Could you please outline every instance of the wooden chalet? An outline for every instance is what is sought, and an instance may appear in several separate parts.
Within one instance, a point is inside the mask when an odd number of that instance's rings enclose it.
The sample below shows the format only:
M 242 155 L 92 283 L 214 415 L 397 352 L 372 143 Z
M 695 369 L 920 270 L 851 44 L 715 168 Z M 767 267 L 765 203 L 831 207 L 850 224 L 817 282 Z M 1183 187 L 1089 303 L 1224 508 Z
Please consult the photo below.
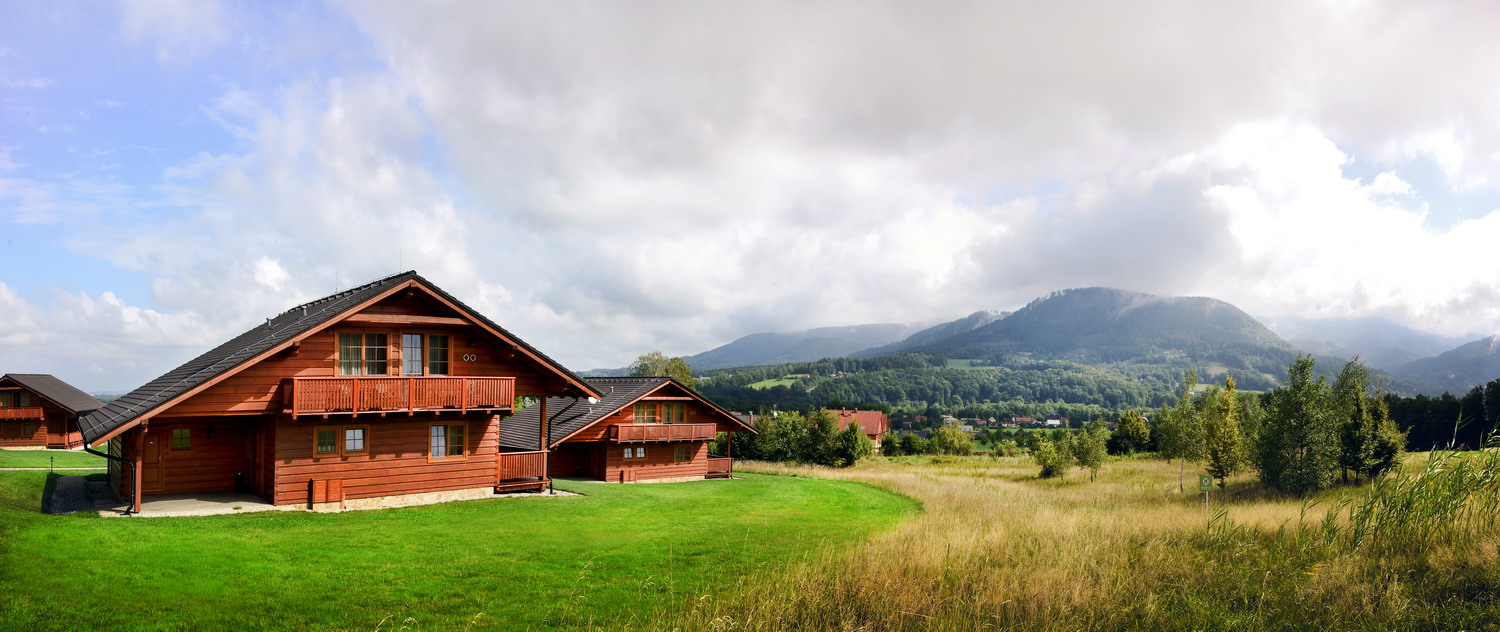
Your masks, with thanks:
M 111 482 L 138 512 L 142 495 L 226 491 L 250 492 L 278 505 L 301 504 L 317 509 L 480 497 L 502 491 L 545 488 L 547 454 L 537 450 L 501 453 L 498 440 L 501 417 L 511 413 L 517 397 L 600 396 L 593 386 L 417 274 L 406 272 L 292 308 L 82 418 L 82 435 L 90 446 L 109 444 Z
M 672 479 L 728 478 L 732 473 L 730 457 L 709 457 L 707 445 L 720 432 L 757 432 L 752 426 L 669 377 L 625 378 L 590 378 L 585 381 L 602 394 L 597 398 L 554 398 L 542 406 L 532 406 L 502 421 L 500 443 L 505 448 L 517 450 L 548 449 L 551 457 L 548 474 L 553 477 L 584 477 L 614 482 Z M 545 414 L 549 433 L 545 447 L 539 445 L 538 429 Z
M 100 401 L 50 374 L 7 374 L 0 378 L 0 447 L 38 447 L 65 449 L 81 446 L 83 441 L 78 423 L 79 417 L 104 406 Z

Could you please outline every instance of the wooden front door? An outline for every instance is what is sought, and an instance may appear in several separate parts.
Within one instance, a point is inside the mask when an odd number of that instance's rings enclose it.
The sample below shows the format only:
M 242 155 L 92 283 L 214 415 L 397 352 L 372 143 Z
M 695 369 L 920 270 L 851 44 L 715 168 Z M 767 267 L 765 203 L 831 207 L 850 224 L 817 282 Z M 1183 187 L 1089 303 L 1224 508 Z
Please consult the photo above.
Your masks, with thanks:
M 148 430 L 144 440 L 142 470 L 142 493 L 161 493 L 165 491 L 164 456 L 168 439 L 167 430 Z

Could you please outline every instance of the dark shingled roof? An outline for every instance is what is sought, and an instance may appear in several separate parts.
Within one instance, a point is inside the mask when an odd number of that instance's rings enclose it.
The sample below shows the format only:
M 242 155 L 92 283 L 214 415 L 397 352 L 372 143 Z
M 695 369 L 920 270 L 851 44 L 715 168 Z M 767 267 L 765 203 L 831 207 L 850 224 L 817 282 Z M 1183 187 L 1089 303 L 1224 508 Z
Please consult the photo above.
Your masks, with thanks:
M 585 398 L 551 397 L 546 400 L 549 418 L 549 446 L 557 443 L 668 383 L 676 384 L 689 394 L 693 392 L 669 377 L 597 377 L 586 379 L 588 383 L 601 393 L 598 403 L 590 404 Z M 538 443 L 540 406 L 534 405 L 501 420 L 499 442 L 501 446 L 519 450 L 540 450 Z M 694 393 L 699 399 L 732 419 L 738 419 L 709 400 Z
M 667 377 L 606 377 L 585 379 L 602 394 L 597 404 L 589 404 L 586 398 L 548 397 L 546 404 L 550 419 L 549 444 L 554 443 L 613 413 L 628 404 L 672 380 Z M 499 443 L 503 446 L 523 450 L 538 450 L 540 406 L 534 405 L 501 420 Z
M 584 381 L 542 353 L 422 277 L 414 271 L 407 271 L 297 306 L 230 340 L 80 419 L 81 430 L 86 441 L 91 443 L 123 425 L 155 409 L 170 400 L 251 360 L 286 341 L 335 319 L 355 307 L 409 281 L 416 280 L 424 286 L 532 353 L 556 370 L 580 384 Z
M 75 414 L 87 413 L 103 407 L 103 403 L 73 386 L 49 374 L 7 374 L 2 377 L 11 380 Z

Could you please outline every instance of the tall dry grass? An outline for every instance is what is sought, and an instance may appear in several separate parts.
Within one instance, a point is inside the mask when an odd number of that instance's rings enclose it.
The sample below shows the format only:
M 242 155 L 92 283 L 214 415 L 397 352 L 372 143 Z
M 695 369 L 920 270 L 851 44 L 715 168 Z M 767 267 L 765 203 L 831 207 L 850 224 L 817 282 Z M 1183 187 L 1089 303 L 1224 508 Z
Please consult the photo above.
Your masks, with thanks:
M 1210 629 L 1388 629 L 1454 621 L 1436 616 L 1439 598 L 1406 584 L 1413 575 L 1398 577 L 1358 557 L 1370 551 L 1336 546 L 1351 534 L 1350 508 L 1363 507 L 1359 489 L 1339 489 L 1313 501 L 1269 495 L 1247 478 L 1238 479 L 1206 509 L 1199 494 L 1178 492 L 1177 466 L 1148 458 L 1109 462 L 1095 483 L 1075 472 L 1062 480 L 1038 480 L 1030 460 L 1011 458 L 936 458 L 872 459 L 848 470 L 766 464 L 736 466 L 744 471 L 849 480 L 874 485 L 921 501 L 923 513 L 853 550 L 823 553 L 787 569 L 767 569 L 657 618 L 661 628 L 759 630 Z M 1480 521 L 1464 532 L 1481 544 L 1470 554 L 1430 547 L 1426 569 L 1446 554 L 1454 565 L 1477 564 L 1463 579 L 1480 588 L 1500 585 L 1494 554 L 1495 530 Z M 1472 598 L 1482 608 L 1459 613 L 1459 623 L 1500 611 L 1493 602 Z M 1308 609 L 1318 599 L 1337 604 L 1343 611 Z M 1334 512 L 1317 511 L 1318 503 L 1327 503 Z

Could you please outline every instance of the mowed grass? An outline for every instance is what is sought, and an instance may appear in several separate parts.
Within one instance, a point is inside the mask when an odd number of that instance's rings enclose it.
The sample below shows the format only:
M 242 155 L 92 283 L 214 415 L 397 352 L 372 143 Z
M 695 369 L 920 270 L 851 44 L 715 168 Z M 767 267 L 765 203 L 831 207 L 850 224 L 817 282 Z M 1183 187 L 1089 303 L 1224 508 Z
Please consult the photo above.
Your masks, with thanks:
M 30 450 L 0 449 L 0 468 L 45 468 L 49 467 L 68 468 L 105 468 L 108 462 L 102 457 L 81 451 L 59 450 Z
M 740 469 L 865 482 L 921 500 L 924 512 L 852 550 L 828 553 L 790 570 L 754 574 L 741 579 L 732 597 L 690 612 L 663 612 L 660 629 L 813 630 L 1309 630 L 1500 630 L 1500 542 L 1493 500 L 1448 494 L 1471 510 L 1461 537 L 1383 549 L 1352 545 L 1347 511 L 1329 529 L 1323 521 L 1327 509 L 1347 500 L 1358 505 L 1369 487 L 1340 487 L 1305 500 L 1263 491 L 1249 475 L 1238 476 L 1204 508 L 1192 467 L 1186 471 L 1187 492 L 1178 492 L 1178 465 L 1140 457 L 1110 461 L 1094 483 L 1078 469 L 1061 480 L 1038 480 L 1034 464 L 1023 458 L 900 457 L 871 459 L 847 470 L 755 464 Z M 1494 496 L 1496 467 L 1464 479 L 1483 482 L 1472 494 Z M 1421 472 L 1424 457 L 1413 455 L 1406 470 Z
M 584 496 L 561 498 L 507 498 L 338 514 L 280 512 L 197 518 L 108 519 L 90 515 L 50 516 L 36 513 L 47 472 L 3 472 L 0 483 L 0 629 L 32 630 L 127 629 L 355 629 L 359 630 L 536 629 L 630 629 L 650 626 L 655 613 L 691 610 L 749 574 L 763 572 L 863 540 L 919 511 L 914 501 L 860 483 L 749 474 L 740 480 L 641 485 L 557 483 Z

